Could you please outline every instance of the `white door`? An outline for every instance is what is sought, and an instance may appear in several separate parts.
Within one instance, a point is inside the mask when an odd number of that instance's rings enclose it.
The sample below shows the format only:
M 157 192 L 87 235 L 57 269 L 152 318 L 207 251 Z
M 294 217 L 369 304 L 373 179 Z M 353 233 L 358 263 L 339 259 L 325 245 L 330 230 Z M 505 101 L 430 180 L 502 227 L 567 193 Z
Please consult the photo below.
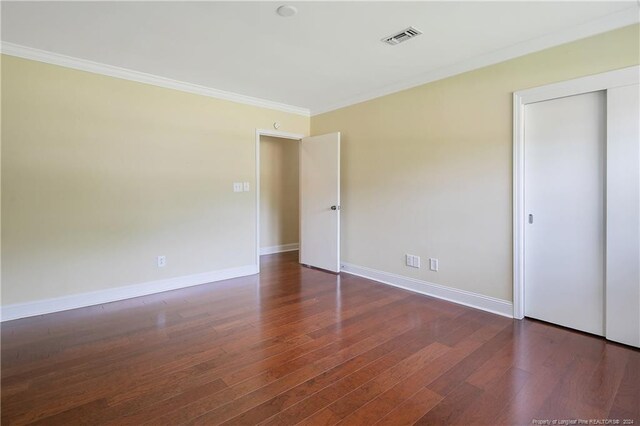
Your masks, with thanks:
M 608 89 L 607 94 L 607 229 L 606 299 L 606 335 L 608 339 L 635 346 L 640 348 L 640 86 L 636 84 Z
M 605 182 L 606 114 L 606 97 L 604 91 L 600 91 L 525 105 L 525 215 L 525 263 L 524 267 L 525 287 L 525 315 L 598 335 L 604 335 L 605 222 L 604 186 Z
M 300 263 L 338 273 L 340 269 L 340 132 L 323 135 L 303 138 L 300 147 Z

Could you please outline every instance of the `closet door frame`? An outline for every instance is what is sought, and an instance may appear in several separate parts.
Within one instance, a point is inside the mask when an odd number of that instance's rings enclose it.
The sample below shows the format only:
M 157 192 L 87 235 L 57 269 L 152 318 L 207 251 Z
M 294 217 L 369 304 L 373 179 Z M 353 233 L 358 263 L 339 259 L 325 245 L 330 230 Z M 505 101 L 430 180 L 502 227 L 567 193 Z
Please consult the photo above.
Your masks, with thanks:
M 524 111 L 527 104 L 598 91 L 611 89 L 640 83 L 640 66 L 630 67 L 575 79 L 519 91 L 513 93 L 513 318 L 518 319 L 523 319 L 525 314 L 524 303 L 524 233 L 526 220 L 524 206 L 524 165 L 525 161 L 524 140 Z

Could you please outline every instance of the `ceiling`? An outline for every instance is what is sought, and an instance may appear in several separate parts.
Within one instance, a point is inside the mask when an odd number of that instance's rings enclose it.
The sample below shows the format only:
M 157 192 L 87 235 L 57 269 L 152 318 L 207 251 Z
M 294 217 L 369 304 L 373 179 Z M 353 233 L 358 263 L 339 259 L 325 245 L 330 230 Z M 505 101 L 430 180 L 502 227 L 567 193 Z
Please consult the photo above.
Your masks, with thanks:
M 638 2 L 633 1 L 544 2 L 213 2 L 2 2 L 2 41 L 226 91 L 309 109 L 315 114 L 463 71 L 636 22 L 638 18 Z M 423 35 L 396 46 L 385 45 L 379 39 L 412 25 L 423 31 Z M 284 18 L 274 12 L 282 4 L 292 4 L 299 10 L 296 16 Z

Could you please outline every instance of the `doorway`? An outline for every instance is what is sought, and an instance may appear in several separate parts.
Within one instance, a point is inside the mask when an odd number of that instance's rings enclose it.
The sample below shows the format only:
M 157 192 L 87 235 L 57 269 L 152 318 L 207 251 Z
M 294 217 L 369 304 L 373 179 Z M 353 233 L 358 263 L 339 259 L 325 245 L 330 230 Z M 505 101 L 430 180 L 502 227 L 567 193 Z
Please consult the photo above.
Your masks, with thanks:
M 260 165 L 259 188 L 260 196 L 259 200 L 260 222 L 259 248 L 261 256 L 271 254 L 298 250 L 299 246 L 299 140 L 262 135 L 260 139 Z
M 340 273 L 340 132 L 308 137 L 284 132 L 257 129 L 256 134 L 256 264 L 259 273 L 260 255 L 292 250 L 299 250 L 300 263 L 335 273 Z

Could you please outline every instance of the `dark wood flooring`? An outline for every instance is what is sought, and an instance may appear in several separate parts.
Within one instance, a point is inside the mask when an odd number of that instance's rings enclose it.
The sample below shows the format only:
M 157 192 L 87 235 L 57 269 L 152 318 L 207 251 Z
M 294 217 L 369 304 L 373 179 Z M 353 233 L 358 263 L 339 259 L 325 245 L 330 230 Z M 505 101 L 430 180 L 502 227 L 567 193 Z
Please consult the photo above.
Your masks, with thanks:
M 346 274 L 338 276 L 298 266 L 296 252 L 262 257 L 262 274 L 108 304 L 2 323 L 2 424 L 152 424 L 322 425 L 483 424 L 532 424 L 532 420 L 610 419 L 640 421 L 640 351 L 599 338 L 531 320 L 517 321 L 405 291 Z

